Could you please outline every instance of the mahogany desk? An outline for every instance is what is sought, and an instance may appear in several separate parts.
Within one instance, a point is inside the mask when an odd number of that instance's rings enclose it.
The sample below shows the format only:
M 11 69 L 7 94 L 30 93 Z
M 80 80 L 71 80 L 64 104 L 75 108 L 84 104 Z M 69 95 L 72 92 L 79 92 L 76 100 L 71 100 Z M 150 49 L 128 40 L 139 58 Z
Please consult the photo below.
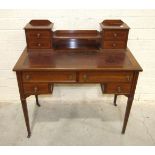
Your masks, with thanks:
M 114 101 L 114 105 L 116 106 L 117 95 L 124 95 L 128 98 L 124 120 L 122 131 L 122 133 L 125 133 L 126 128 L 134 96 L 135 91 L 139 73 L 142 69 L 128 48 L 115 48 L 103 48 L 101 44 L 96 41 L 96 48 L 89 41 L 93 38 L 101 40 L 100 33 L 94 36 L 94 29 L 86 35 L 79 35 L 86 31 L 71 31 L 61 31 L 66 32 L 68 37 L 57 36 L 53 37 L 52 41 L 54 42 L 50 48 L 40 48 L 39 44 L 38 48 L 30 49 L 30 47 L 26 47 L 16 64 L 13 70 L 16 71 L 21 102 L 23 110 L 26 125 L 28 133 L 28 137 L 32 136 L 31 135 L 27 105 L 26 98 L 31 95 L 35 95 L 37 104 L 39 107 L 38 94 L 48 94 L 52 93 L 54 83 L 99 83 L 101 86 L 102 92 L 106 94 L 115 94 Z M 63 38 L 67 38 L 67 44 L 64 44 Z M 68 46 L 73 46 L 73 44 L 77 48 L 71 48 Z M 56 41 L 60 38 L 63 41 Z M 82 41 L 77 39 L 81 37 Z M 60 42 L 61 46 L 58 46 Z

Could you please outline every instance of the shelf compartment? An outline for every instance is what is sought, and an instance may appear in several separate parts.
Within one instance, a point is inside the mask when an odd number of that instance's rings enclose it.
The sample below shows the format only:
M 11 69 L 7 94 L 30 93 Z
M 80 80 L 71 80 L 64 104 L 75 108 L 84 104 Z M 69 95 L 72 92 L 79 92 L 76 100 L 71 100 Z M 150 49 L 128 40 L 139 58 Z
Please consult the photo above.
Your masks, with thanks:
M 86 39 L 88 40 L 91 39 L 89 40 L 94 39 L 100 39 L 101 37 L 100 38 L 100 33 L 98 31 L 94 30 L 58 30 L 54 32 L 53 37 L 55 39 Z

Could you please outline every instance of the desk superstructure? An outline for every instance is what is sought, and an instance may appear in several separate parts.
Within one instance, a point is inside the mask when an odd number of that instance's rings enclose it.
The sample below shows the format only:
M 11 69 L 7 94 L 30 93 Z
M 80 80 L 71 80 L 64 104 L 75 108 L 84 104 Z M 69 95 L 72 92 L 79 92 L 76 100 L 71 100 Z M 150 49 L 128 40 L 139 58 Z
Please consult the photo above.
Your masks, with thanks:
M 122 133 L 125 133 L 126 127 L 128 120 L 133 100 L 139 73 L 142 69 L 130 51 L 127 47 L 129 28 L 125 23 L 120 20 L 104 20 L 100 25 L 101 29 L 100 31 L 92 30 L 62 30 L 52 31 L 53 23 L 47 20 L 33 20 L 25 26 L 25 30 L 27 46 L 14 67 L 13 71 L 16 71 L 17 78 L 21 102 L 29 138 L 31 134 L 26 98 L 31 95 L 35 96 L 37 105 L 40 106 L 38 99 L 38 95 L 43 94 L 49 94 L 53 92 L 54 83 L 99 83 L 101 86 L 102 92 L 106 94 L 114 94 L 114 105 L 116 106 L 117 95 L 124 95 L 128 98 L 124 120 L 122 131 Z

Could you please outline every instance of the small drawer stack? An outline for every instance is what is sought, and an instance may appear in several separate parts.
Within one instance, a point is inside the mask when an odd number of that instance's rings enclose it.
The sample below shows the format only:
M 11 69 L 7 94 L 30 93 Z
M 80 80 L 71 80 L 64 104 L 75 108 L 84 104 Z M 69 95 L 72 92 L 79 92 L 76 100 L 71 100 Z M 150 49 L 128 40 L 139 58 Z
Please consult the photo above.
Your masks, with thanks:
M 120 20 L 105 20 L 100 24 L 101 28 L 101 48 L 106 49 L 126 49 L 127 47 L 128 36 L 129 28 L 125 23 Z
M 51 30 L 53 26 L 53 25 L 50 21 L 46 20 L 33 20 L 25 26 L 25 31 L 27 44 L 27 48 L 30 49 L 51 49 L 52 47 L 52 30 Z

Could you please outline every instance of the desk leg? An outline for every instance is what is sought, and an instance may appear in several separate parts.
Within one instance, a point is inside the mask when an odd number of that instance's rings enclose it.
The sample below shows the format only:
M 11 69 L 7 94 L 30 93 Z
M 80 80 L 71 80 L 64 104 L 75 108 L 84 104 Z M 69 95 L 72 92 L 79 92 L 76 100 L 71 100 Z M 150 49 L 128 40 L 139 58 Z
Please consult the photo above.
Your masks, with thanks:
M 117 96 L 119 95 L 115 94 L 114 97 L 114 106 L 117 106 L 116 102 L 117 100 Z
M 30 138 L 31 134 L 30 126 L 29 123 L 29 119 L 28 112 L 26 99 L 22 99 L 21 101 L 22 105 L 22 107 L 24 115 L 26 125 L 28 134 L 27 138 Z
M 38 95 L 35 95 L 37 107 L 38 105 L 40 108 L 39 100 L 38 99 Z
M 133 97 L 128 97 L 128 99 L 126 109 L 124 120 L 122 131 L 122 134 L 124 134 L 126 129 L 127 124 L 130 112 L 132 105 L 133 101 Z

